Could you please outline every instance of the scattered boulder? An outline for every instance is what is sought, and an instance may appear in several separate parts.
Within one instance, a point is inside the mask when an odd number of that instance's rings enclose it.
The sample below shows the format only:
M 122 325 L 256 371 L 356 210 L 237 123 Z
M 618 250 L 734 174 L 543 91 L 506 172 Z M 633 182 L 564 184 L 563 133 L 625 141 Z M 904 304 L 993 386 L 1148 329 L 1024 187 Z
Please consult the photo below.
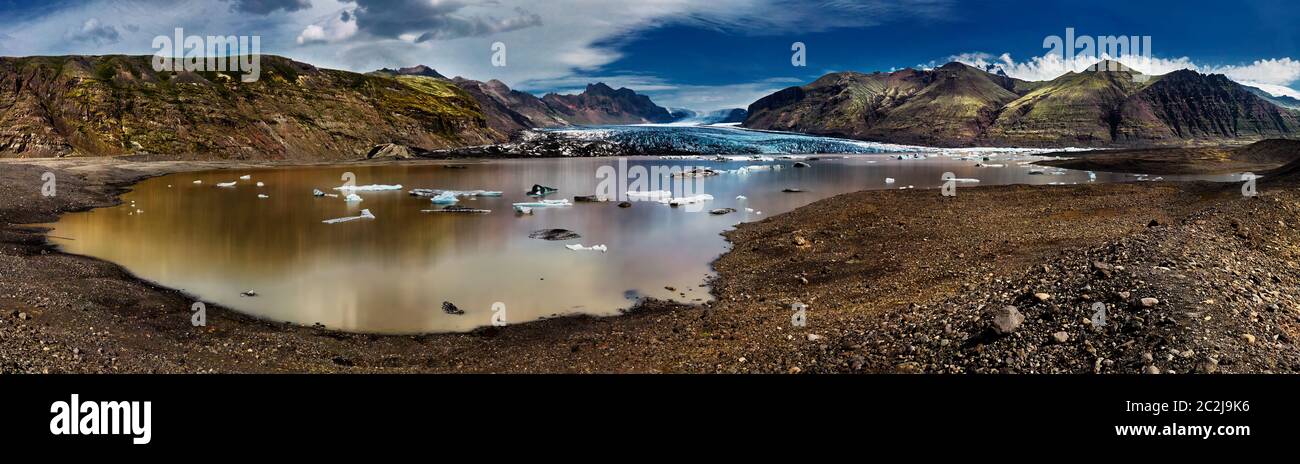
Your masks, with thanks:
M 626 201 L 622 201 L 616 205 L 620 208 L 628 208 L 632 206 L 631 202 Z
M 997 333 L 1003 335 L 1009 334 L 1017 331 L 1024 322 L 1025 318 L 1015 306 L 1006 306 L 996 311 L 993 320 L 993 330 Z
M 800 193 L 804 192 L 804 190 L 797 188 L 786 188 L 782 190 L 785 193 Z
M 466 312 L 460 309 L 450 302 L 444 301 L 442 304 L 443 311 L 447 314 L 458 315 L 462 315 Z

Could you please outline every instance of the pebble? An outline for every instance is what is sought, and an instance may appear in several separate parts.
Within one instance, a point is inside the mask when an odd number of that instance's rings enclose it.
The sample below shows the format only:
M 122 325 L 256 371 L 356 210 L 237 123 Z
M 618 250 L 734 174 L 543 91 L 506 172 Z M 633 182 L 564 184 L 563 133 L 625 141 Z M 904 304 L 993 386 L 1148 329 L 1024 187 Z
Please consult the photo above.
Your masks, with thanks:
M 1141 298 L 1140 302 L 1143 307 L 1152 307 L 1158 304 L 1159 300 L 1151 297 Z
M 1153 365 L 1151 365 L 1144 368 L 1144 373 L 1147 374 L 1160 374 L 1161 370 L 1157 367 Z
M 807 335 L 807 340 L 811 342 L 815 342 L 824 338 L 820 335 L 810 333 L 810 334 Z
M 1053 297 L 1049 294 L 1045 293 L 1036 293 L 1033 295 L 1038 301 L 1043 302 L 1045 302 L 1051 299 Z
M 1064 331 L 1053 333 L 1052 337 L 1055 342 L 1059 344 L 1066 343 L 1069 339 L 1068 333 Z
M 1245 333 L 1247 334 L 1242 334 L 1242 338 L 1249 344 L 1253 344 L 1256 342 L 1256 338 L 1253 334 Z

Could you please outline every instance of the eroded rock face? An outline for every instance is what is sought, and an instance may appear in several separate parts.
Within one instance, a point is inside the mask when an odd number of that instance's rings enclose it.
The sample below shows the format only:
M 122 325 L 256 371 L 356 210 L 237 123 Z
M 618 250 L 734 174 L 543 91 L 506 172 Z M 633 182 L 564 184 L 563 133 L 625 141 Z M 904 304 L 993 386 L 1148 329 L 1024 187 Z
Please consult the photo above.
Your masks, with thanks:
M 375 76 L 319 68 L 277 56 L 262 55 L 259 81 L 242 83 L 238 72 L 154 72 L 149 56 L 91 56 L 0 58 L 0 157 L 101 156 L 129 154 L 159 154 L 208 159 L 356 159 L 380 143 L 395 143 L 412 147 L 443 148 L 507 141 L 507 136 L 490 129 L 474 98 L 447 81 L 424 76 Z

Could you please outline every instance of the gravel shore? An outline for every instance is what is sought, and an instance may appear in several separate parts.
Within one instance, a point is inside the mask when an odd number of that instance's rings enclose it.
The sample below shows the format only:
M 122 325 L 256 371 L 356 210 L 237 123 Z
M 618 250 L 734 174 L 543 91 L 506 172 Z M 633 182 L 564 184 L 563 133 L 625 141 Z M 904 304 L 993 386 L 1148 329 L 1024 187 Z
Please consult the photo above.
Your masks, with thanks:
M 1300 370 L 1297 246 L 1300 241 L 1300 190 L 1288 183 L 1261 184 L 1259 197 L 1244 198 L 1236 185 L 1152 183 L 960 188 L 956 197 L 941 197 L 937 190 L 869 191 L 836 196 L 726 233 L 734 248 L 715 261 L 714 302 L 704 306 L 649 301 L 621 317 L 568 317 L 468 333 L 395 336 L 352 334 L 267 322 L 208 304 L 206 328 L 190 326 L 191 296 L 138 279 L 112 263 L 56 252 L 35 223 L 52 221 L 64 212 L 110 205 L 132 182 L 170 172 L 251 166 L 232 162 L 149 162 L 114 159 L 2 162 L 0 173 L 0 372 L 1102 372 L 1288 372 Z M 40 196 L 41 173 L 57 175 L 58 196 Z M 802 326 L 793 319 L 795 303 L 806 306 Z M 1097 302 L 1106 305 L 1104 325 L 1094 317 Z

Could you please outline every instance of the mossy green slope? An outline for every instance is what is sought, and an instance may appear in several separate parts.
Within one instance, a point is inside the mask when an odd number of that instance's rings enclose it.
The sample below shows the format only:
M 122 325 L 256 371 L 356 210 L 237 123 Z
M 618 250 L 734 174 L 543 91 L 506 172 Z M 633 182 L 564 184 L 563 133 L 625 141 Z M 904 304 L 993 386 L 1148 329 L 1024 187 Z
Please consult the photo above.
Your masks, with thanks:
M 505 135 L 489 129 L 475 99 L 449 82 L 426 78 L 393 78 L 318 68 L 277 56 L 262 55 L 260 80 L 244 83 L 237 72 L 154 72 L 150 56 L 83 56 L 0 58 L 0 157 L 103 156 L 144 153 L 196 158 L 275 159 L 353 159 L 377 144 L 394 142 L 428 149 L 488 143 L 505 139 Z

